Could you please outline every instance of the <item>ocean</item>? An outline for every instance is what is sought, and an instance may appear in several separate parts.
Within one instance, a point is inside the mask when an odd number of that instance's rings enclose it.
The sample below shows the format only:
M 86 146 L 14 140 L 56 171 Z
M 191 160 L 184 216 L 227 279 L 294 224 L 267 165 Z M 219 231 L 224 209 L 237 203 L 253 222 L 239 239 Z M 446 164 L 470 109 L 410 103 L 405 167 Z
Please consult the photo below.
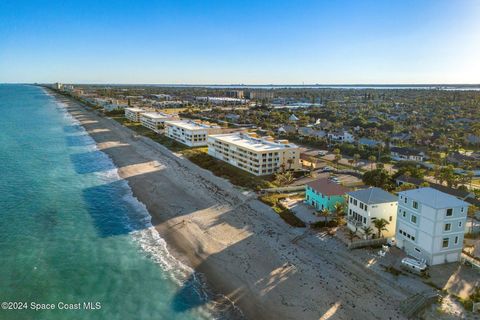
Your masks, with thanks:
M 107 155 L 97 150 L 94 142 L 56 100 L 40 87 L 24 85 L 0 85 L 0 304 L 0 319 L 194 319 L 212 319 L 218 317 L 209 305 L 201 282 L 188 277 L 190 270 L 170 255 L 163 240 L 153 228 L 146 208 L 134 198 L 128 184 L 119 178 L 115 167 Z

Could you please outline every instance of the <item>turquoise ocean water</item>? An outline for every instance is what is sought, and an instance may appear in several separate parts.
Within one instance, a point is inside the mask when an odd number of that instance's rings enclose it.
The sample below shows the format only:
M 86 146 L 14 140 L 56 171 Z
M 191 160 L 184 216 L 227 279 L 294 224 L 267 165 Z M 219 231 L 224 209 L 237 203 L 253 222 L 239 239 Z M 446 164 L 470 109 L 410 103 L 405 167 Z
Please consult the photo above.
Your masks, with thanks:
M 22 85 L 0 85 L 0 303 L 0 319 L 210 319 L 214 317 L 204 304 L 199 284 L 195 281 L 183 282 L 189 269 L 170 256 L 163 241 L 151 227 L 148 212 L 133 196 L 126 182 L 119 179 L 114 166 L 107 156 L 97 150 L 93 141 L 85 132 L 64 110 L 61 104 L 39 87 Z M 4 302 L 18 302 L 24 310 L 5 310 Z M 53 303 L 55 310 L 35 310 L 31 308 L 45 307 Z M 98 310 L 85 310 L 84 302 L 90 302 Z M 75 310 L 60 310 L 63 304 L 70 305 Z

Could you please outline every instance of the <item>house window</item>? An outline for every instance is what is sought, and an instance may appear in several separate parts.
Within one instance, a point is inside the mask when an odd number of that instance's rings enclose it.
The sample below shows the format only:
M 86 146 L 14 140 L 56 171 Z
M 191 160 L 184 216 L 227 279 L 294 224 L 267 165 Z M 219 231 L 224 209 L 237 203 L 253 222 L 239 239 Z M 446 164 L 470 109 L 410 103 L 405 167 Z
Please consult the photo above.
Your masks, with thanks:
M 389 220 L 391 223 L 392 219 L 392 216 L 389 216 Z
M 363 203 L 360 202 L 360 208 L 363 209 Z
M 458 224 L 458 227 L 461 228 L 462 227 L 462 223 L 461 220 Z
M 463 214 L 464 210 L 464 207 L 461 207 L 461 211 Z
M 413 208 L 418 209 L 418 202 L 414 201 L 413 202 Z
M 415 248 L 415 252 L 416 251 L 420 253 L 421 251 L 417 248 L 415 246 L 414 250 Z
M 448 248 L 449 244 L 449 238 L 443 238 L 442 244 L 442 248 Z
M 350 196 L 349 200 L 351 204 L 353 201 L 353 200 Z
M 400 229 L 399 228 L 399 233 L 402 234 L 402 230 Z
M 366 218 L 364 216 L 363 221 L 363 223 L 366 224 Z
M 402 215 L 405 219 L 406 215 L 406 211 L 403 211 Z
M 405 197 L 404 202 L 405 203 L 407 203 L 407 197 Z
M 356 207 L 357 203 L 357 200 L 354 200 L 354 204 Z
M 411 222 L 415 224 L 417 223 L 417 216 L 413 215 L 411 217 Z
M 412 241 L 415 241 L 415 237 L 413 235 L 412 237 Z
M 458 244 L 458 236 L 456 236 L 455 239 L 454 243 L 457 244 Z
M 367 211 L 368 206 L 366 204 L 364 207 L 365 211 Z
M 451 229 L 451 225 L 452 224 L 449 223 L 445 224 L 444 229 L 444 231 L 450 231 Z
M 449 208 L 451 209 L 447 209 L 446 214 L 446 216 L 452 216 L 453 214 L 453 209 Z

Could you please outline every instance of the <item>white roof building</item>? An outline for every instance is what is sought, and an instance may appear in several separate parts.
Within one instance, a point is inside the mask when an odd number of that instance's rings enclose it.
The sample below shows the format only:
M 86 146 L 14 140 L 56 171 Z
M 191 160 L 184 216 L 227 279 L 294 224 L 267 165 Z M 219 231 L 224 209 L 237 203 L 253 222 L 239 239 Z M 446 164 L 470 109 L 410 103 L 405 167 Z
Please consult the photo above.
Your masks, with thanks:
M 264 175 L 271 174 L 278 171 L 282 167 L 286 170 L 298 170 L 301 168 L 299 147 L 293 143 L 289 143 L 288 140 L 275 140 L 271 137 L 259 137 L 255 134 L 251 133 L 232 133 L 230 134 L 209 135 L 208 140 L 208 153 L 212 156 L 251 173 L 255 175 Z

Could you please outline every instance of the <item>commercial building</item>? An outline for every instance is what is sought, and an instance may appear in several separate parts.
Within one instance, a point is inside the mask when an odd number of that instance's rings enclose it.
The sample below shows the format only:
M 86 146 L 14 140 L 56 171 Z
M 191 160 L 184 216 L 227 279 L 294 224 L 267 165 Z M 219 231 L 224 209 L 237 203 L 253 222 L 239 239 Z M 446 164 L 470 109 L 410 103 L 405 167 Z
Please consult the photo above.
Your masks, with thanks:
M 154 131 L 158 131 L 159 129 L 163 127 L 165 121 L 172 120 L 171 116 L 167 114 L 155 112 L 145 112 L 140 114 L 140 121 L 143 126 L 148 128 Z
M 273 99 L 274 98 L 274 94 L 273 90 L 269 90 L 271 91 L 247 91 L 245 95 L 248 99 L 267 100 Z
M 228 97 L 242 99 L 244 98 L 244 94 L 243 90 L 230 90 L 226 92 L 226 96 Z
M 397 219 L 396 238 L 397 246 L 403 249 L 407 254 L 419 259 L 425 259 L 427 264 L 434 265 L 450 262 L 459 261 L 463 245 L 467 213 L 469 204 L 451 195 L 442 192 L 433 188 L 427 187 L 400 192 Z
M 347 225 L 349 229 L 361 235 L 365 234 L 365 228 L 371 228 L 373 232 L 372 236 L 376 236 L 379 233 L 374 224 L 375 220 L 380 219 L 385 219 L 388 223 L 385 227 L 387 229 L 381 232 L 382 236 L 387 237 L 393 237 L 395 233 L 397 209 L 398 206 L 397 197 L 379 188 L 373 187 L 374 188 L 363 189 L 347 193 L 348 197 L 348 208 Z
M 209 134 L 220 133 L 221 129 L 219 126 L 206 123 L 202 123 L 197 121 L 187 120 L 179 120 L 175 121 L 165 121 L 164 123 L 166 136 L 190 147 L 203 146 L 207 146 L 207 137 Z
M 318 210 L 326 209 L 330 211 L 334 210 L 337 203 L 343 204 L 346 202 L 345 197 L 346 193 L 350 191 L 349 189 L 327 178 L 323 178 L 307 183 L 305 191 L 306 191 L 305 202 L 313 207 Z
M 271 137 L 260 137 L 253 133 L 232 133 L 230 134 L 209 135 L 208 140 L 208 153 L 212 156 L 255 175 L 264 175 L 271 174 L 278 171 L 283 168 L 286 170 L 297 170 L 301 169 L 299 147 L 294 144 L 289 143 L 288 140 L 275 140 Z
M 125 118 L 133 122 L 140 122 L 140 115 L 146 111 L 140 108 L 125 108 L 124 110 Z

